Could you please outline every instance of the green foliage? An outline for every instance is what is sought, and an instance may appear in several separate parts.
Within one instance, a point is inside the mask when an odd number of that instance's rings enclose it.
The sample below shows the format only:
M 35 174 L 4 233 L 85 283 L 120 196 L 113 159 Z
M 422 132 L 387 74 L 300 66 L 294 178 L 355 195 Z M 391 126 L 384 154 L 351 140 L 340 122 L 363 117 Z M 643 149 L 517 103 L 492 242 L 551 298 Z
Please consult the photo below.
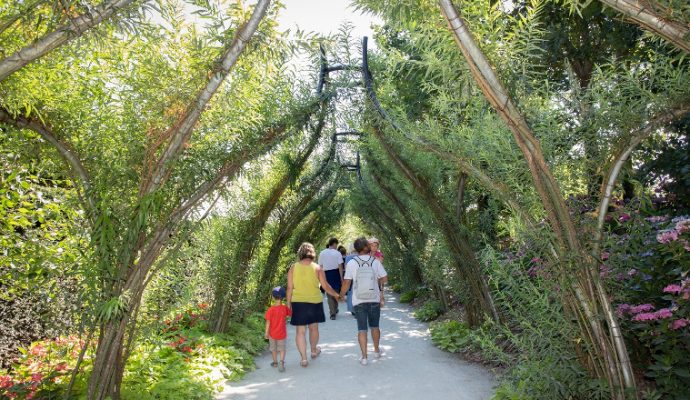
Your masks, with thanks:
M 438 318 L 443 312 L 443 306 L 440 301 L 434 300 L 429 300 L 424 303 L 421 307 L 414 312 L 414 316 L 419 320 L 425 322 L 433 321 Z
M 238 380 L 248 371 L 254 368 L 253 356 L 265 348 L 263 318 L 260 314 L 253 315 L 243 324 L 234 324 L 228 334 L 210 334 L 206 332 L 204 322 L 207 317 L 207 305 L 202 304 L 184 309 L 158 326 L 158 333 L 146 338 L 134 348 L 125 371 L 122 392 L 123 399 L 213 399 L 215 394 L 222 390 L 226 380 Z M 0 399 L 4 400 L 18 396 L 22 398 L 60 396 L 67 386 L 78 355 L 85 342 L 76 335 L 33 343 L 29 348 L 21 350 L 21 355 L 10 372 L 0 370 Z M 76 398 L 85 398 L 86 383 L 93 364 L 93 354 L 96 342 L 92 340 L 81 367 L 84 372 L 78 375 L 73 393 Z
M 453 353 L 458 352 L 470 344 L 471 342 L 470 330 L 466 323 L 462 323 L 455 320 L 449 320 L 447 321 L 432 323 L 430 327 L 432 341 L 435 345 L 444 350 Z
M 417 291 L 415 290 L 410 290 L 405 292 L 400 295 L 400 302 L 403 303 L 410 303 L 415 299 L 417 295 Z

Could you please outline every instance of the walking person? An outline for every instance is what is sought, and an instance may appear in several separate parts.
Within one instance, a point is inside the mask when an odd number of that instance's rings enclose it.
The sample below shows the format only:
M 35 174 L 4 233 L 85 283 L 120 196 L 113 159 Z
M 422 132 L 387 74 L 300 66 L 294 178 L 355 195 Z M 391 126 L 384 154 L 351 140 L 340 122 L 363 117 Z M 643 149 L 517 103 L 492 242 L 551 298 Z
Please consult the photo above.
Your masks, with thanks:
M 384 256 L 380 249 L 380 243 L 379 239 L 373 237 L 367 240 L 370 248 L 370 252 L 379 262 L 383 263 Z
M 354 243 L 350 243 L 348 246 L 347 254 L 344 261 L 344 264 L 346 267 L 350 260 L 357 256 L 357 252 L 356 252 L 354 247 Z M 355 316 L 352 301 L 352 289 L 351 285 L 348 291 L 347 289 L 347 300 L 346 298 L 347 309 L 353 317 Z
M 272 290 L 272 306 L 266 311 L 265 316 L 266 323 L 265 330 L 265 338 L 269 340 L 269 350 L 271 351 L 273 361 L 271 364 L 272 367 L 278 367 L 279 372 L 285 372 L 286 340 L 287 336 L 286 323 L 286 318 L 291 315 L 291 311 L 287 306 L 283 304 L 283 300 L 286 296 L 286 290 L 282 287 L 277 287 Z M 280 364 L 277 357 L 280 352 Z
M 381 308 L 384 302 L 383 290 L 387 279 L 387 274 L 382 265 L 370 252 L 369 244 L 366 238 L 362 237 L 355 240 L 354 247 L 358 254 L 347 263 L 343 286 L 340 293 L 342 298 L 352 284 L 352 299 L 358 330 L 358 340 L 361 352 L 360 364 L 364 366 L 368 364 L 368 342 L 367 334 L 370 329 L 373 343 L 375 358 L 379 358 L 384 354 L 379 346 L 381 335 L 379 325 Z
M 324 271 L 326 279 L 330 286 L 338 293 L 341 289 L 344 271 L 343 258 L 341 253 L 337 250 L 339 242 L 337 238 L 331 238 L 328 242 L 328 247 L 319 253 L 318 263 Z M 339 306 L 337 298 L 327 294 L 330 317 L 331 320 L 335 320 L 339 310 Z
M 300 365 L 304 368 L 308 366 L 306 347 L 306 332 L 308 328 L 311 354 L 311 359 L 316 359 L 322 351 L 318 346 L 319 336 L 318 323 L 326 322 L 323 307 L 323 298 L 318 284 L 330 295 L 339 300 L 339 295 L 327 282 L 323 269 L 315 263 L 316 253 L 314 246 L 309 243 L 303 243 L 298 250 L 298 261 L 292 265 L 288 272 L 287 305 L 292 311 L 292 316 L 290 324 L 296 327 L 295 341 L 301 357 Z

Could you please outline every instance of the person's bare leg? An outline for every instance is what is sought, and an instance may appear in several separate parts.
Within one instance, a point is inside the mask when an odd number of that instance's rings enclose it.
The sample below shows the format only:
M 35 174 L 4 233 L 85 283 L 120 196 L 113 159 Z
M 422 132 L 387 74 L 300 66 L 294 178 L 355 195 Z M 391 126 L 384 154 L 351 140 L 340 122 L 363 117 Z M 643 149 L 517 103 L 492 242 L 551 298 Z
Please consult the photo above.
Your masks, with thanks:
M 277 351 L 273 350 L 275 351 L 272 351 L 272 356 L 274 365 L 275 364 L 277 364 Z
M 302 361 L 307 361 L 306 344 L 306 326 L 296 326 L 296 332 L 295 339 L 298 351 L 299 351 Z
M 309 325 L 309 338 L 311 349 L 312 356 L 318 353 L 318 349 L 317 348 L 319 340 L 319 334 L 318 325 L 319 324 L 315 323 Z
M 367 358 L 367 332 L 365 331 L 361 331 L 359 332 L 358 333 L 358 340 L 360 348 L 362 354 L 362 358 Z
M 379 351 L 379 346 L 381 333 L 379 328 L 371 328 L 371 334 L 373 342 L 374 347 L 374 351 L 378 353 Z
M 280 351 L 281 362 L 284 362 L 285 361 L 286 351 L 284 350 L 282 351 Z

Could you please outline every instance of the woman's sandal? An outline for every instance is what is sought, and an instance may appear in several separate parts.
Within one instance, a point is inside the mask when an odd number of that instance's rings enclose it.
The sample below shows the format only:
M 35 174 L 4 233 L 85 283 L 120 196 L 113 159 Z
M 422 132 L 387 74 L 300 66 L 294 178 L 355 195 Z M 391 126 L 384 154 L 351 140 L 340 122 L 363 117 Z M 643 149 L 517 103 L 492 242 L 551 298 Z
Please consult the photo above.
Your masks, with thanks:
M 312 359 L 316 359 L 321 353 L 321 348 L 319 347 L 317 347 L 317 351 L 315 352 L 316 353 L 312 352 L 311 357 Z
M 309 364 L 307 360 L 301 360 L 300 364 L 302 368 L 303 366 L 305 369 L 308 365 Z

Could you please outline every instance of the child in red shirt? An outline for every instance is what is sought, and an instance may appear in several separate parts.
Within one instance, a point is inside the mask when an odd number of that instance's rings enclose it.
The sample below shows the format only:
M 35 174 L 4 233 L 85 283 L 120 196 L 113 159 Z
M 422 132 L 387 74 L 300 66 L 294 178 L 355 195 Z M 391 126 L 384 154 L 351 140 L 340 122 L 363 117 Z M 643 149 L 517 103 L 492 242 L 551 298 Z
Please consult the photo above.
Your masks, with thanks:
M 286 318 L 291 315 L 291 310 L 281 302 L 285 297 L 286 293 L 284 288 L 277 287 L 272 290 L 272 305 L 265 313 L 266 324 L 265 331 L 265 338 L 269 340 L 269 348 L 272 353 L 273 361 L 271 367 L 278 367 L 279 372 L 285 372 L 286 339 L 287 337 L 286 322 Z M 277 352 L 280 352 L 281 358 L 280 365 L 277 361 Z

